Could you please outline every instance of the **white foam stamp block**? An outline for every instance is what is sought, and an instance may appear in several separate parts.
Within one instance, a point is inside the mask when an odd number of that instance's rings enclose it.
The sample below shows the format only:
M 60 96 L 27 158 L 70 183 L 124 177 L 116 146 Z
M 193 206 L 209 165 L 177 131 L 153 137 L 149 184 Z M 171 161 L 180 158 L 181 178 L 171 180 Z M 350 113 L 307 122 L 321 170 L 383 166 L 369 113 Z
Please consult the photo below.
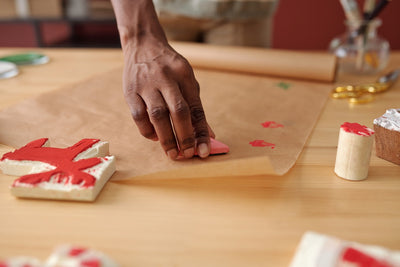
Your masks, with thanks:
M 119 265 L 112 259 L 105 254 L 99 251 L 88 248 L 81 247 L 72 245 L 61 245 L 56 248 L 48 258 L 45 262 L 43 262 L 35 258 L 24 256 L 20 256 L 11 258 L 4 260 L 0 260 L 0 267 L 118 267 Z
M 391 250 L 380 246 L 360 244 L 356 242 L 348 241 L 314 232 L 308 231 L 303 236 L 290 265 L 290 267 L 360 267 L 364 266 L 389 267 L 396 267 L 400 266 L 400 252 Z
M 0 161 L 0 167 L 4 174 L 19 176 L 14 182 L 11 187 L 12 194 L 18 197 L 65 200 L 90 201 L 95 200 L 100 191 L 115 171 L 115 156 L 109 156 L 109 147 L 108 143 L 97 139 L 83 139 L 72 146 L 65 148 L 57 148 L 49 147 L 49 142 L 47 138 L 43 138 L 31 142 L 15 151 L 4 154 Z
M 68 245 L 63 245 L 56 248 L 47 260 L 45 266 L 52 267 L 68 267 L 85 266 L 92 267 L 90 266 L 109 267 L 118 267 L 118 264 L 106 255 L 101 252 L 91 249 L 90 249 Z
M 368 127 L 355 123 L 351 123 L 345 122 L 340 128 L 339 138 L 336 159 L 335 167 L 334 171 L 339 177 L 350 180 L 362 180 L 367 178 L 368 174 L 371 153 L 373 142 L 374 131 Z
M 16 257 L 5 260 L 0 260 L 0 267 L 43 267 L 43 264 L 37 259 L 31 257 L 23 256 L 18 256 L 20 257 Z

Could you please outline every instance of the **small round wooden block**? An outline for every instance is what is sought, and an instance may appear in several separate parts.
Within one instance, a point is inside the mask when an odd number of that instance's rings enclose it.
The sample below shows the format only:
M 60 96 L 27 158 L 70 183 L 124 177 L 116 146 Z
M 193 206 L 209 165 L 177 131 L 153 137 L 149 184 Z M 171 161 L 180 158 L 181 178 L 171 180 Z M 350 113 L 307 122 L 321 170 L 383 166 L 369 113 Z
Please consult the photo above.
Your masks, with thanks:
M 341 125 L 339 136 L 335 167 L 335 173 L 340 177 L 349 180 L 363 180 L 367 178 L 373 141 L 374 131 L 368 127 L 355 123 L 349 123 L 347 122 Z

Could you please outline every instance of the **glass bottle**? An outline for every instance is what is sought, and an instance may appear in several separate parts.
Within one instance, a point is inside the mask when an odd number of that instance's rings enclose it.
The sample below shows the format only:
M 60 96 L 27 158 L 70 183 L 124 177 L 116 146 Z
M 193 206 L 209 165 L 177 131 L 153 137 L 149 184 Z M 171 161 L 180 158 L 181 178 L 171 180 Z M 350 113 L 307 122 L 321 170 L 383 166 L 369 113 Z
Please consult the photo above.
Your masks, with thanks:
M 339 69 L 344 72 L 356 74 L 373 74 L 382 70 L 388 64 L 390 47 L 388 41 L 378 36 L 377 31 L 378 28 L 382 23 L 380 19 L 376 19 L 368 22 L 364 21 L 360 23 L 346 21 L 347 31 L 342 35 L 333 39 L 330 44 L 329 48 L 330 52 L 334 53 L 338 58 Z

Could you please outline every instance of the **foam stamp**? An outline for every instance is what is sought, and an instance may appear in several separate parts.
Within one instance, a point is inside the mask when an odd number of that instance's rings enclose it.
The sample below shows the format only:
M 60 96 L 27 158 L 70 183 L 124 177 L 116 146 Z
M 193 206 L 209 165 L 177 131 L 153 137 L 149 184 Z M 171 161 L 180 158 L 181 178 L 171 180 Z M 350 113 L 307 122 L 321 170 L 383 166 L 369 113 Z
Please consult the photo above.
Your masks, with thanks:
M 296 253 L 289 267 L 373 267 L 395 267 L 400 266 L 400 251 L 393 251 L 386 248 L 373 245 L 366 245 L 355 242 L 338 239 L 338 238 L 309 231 L 304 234 L 300 243 L 297 248 Z
M 376 155 L 381 158 L 396 164 L 400 165 L 400 109 L 388 109 L 385 114 L 378 118 L 374 120 L 375 139 L 376 147 Z
M 29 257 L 24 256 L 21 256 L 12 258 L 2 261 L 0 259 L 0 267 L 43 267 L 43 264 L 37 259 Z
M 71 266 L 94 267 L 117 267 L 118 265 L 110 258 L 106 255 L 98 251 L 81 247 L 77 247 L 69 245 L 64 245 L 56 248 L 49 258 L 47 260 L 45 266 L 52 266 L 56 267 L 61 266 Z
M 0 261 L 0 267 L 118 267 L 117 263 L 106 255 L 99 251 L 87 248 L 74 246 L 70 245 L 63 245 L 57 247 L 44 263 L 37 259 L 30 257 L 22 256 L 10 258 L 4 261 Z
M 345 122 L 340 128 L 339 138 L 335 166 L 335 172 L 339 177 L 350 180 L 362 180 L 367 178 L 372 147 L 374 131 L 368 127 L 355 123 L 351 123 Z
M 4 154 L 0 161 L 0 167 L 4 174 L 12 175 L 21 177 L 15 180 L 11 187 L 12 194 L 18 197 L 27 198 L 57 199 L 62 200 L 93 201 L 97 196 L 105 184 L 115 171 L 115 156 L 109 156 L 109 146 L 107 142 L 100 141 L 99 139 L 83 139 L 72 146 L 65 148 L 57 148 L 49 147 L 49 142 L 47 138 L 43 138 L 30 142 L 25 146 L 8 153 Z

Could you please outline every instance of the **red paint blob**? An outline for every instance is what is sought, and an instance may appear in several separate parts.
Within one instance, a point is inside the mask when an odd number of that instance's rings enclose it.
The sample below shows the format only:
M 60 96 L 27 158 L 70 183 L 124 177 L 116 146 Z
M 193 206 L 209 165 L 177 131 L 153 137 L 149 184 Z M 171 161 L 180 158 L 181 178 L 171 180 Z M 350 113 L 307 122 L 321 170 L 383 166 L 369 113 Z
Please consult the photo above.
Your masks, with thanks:
M 25 175 L 15 180 L 13 186 L 17 183 L 22 183 L 34 185 L 44 182 L 49 182 L 52 177 L 56 183 L 69 183 L 76 185 L 82 184 L 82 187 L 93 187 L 97 179 L 88 173 L 82 171 L 101 163 L 101 158 L 91 158 L 74 161 L 73 160 L 78 154 L 91 147 L 100 140 L 96 139 L 83 139 L 71 147 L 63 148 L 42 147 L 48 139 L 47 138 L 43 138 L 31 142 L 25 146 L 12 152 L 4 154 L 1 160 L 7 159 L 12 160 L 19 160 L 38 161 L 47 163 L 55 167 L 56 169 L 40 173 Z
M 284 127 L 283 125 L 278 123 L 274 121 L 267 121 L 261 124 L 264 128 L 275 128 Z
M 358 267 L 393 267 L 392 265 L 386 262 L 375 258 L 360 251 L 353 248 L 347 248 L 344 252 L 342 256 L 342 259 L 346 262 L 353 263 L 357 264 Z
M 97 259 L 92 259 L 88 260 L 84 260 L 82 261 L 80 266 L 85 267 L 101 267 L 101 262 Z
M 255 140 L 248 143 L 254 147 L 271 147 L 271 149 L 274 149 L 275 148 L 275 144 L 269 143 L 263 140 Z
M 82 248 L 72 248 L 69 252 L 69 256 L 75 257 L 78 256 L 86 251 L 88 249 Z
M 361 125 L 357 123 L 352 123 L 346 122 L 340 126 L 345 131 L 351 133 L 352 133 L 363 136 L 370 136 L 374 134 L 374 131 L 371 129 L 363 125 Z

